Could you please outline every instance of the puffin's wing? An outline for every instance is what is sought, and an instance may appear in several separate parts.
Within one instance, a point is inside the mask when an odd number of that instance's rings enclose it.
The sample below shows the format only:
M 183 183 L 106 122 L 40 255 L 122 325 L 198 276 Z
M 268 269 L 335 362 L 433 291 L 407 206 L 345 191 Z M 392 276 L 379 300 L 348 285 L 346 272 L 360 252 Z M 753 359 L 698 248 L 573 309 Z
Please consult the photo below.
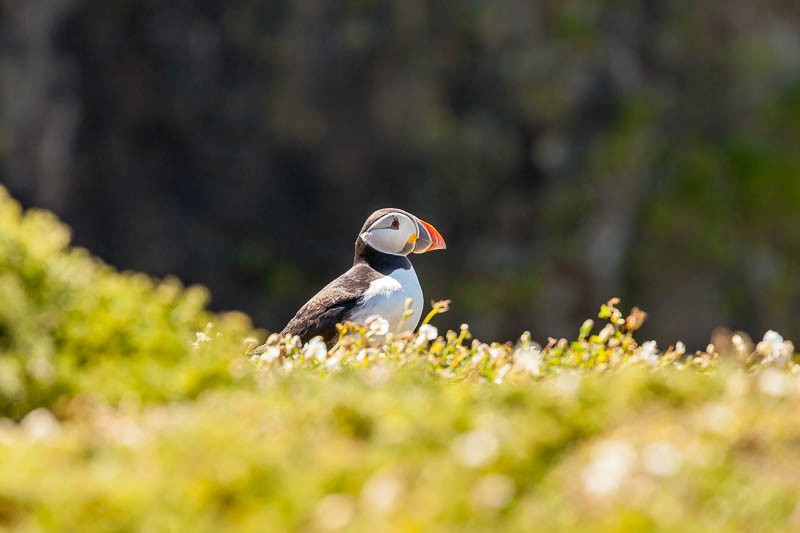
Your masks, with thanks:
M 336 324 L 346 321 L 350 310 L 357 304 L 358 297 L 354 298 L 347 294 L 343 294 L 339 291 L 327 291 L 323 290 L 315 296 L 301 308 L 295 316 L 281 332 L 282 336 L 288 334 L 299 336 L 304 343 L 316 336 L 322 336 L 328 344 L 337 335 Z
M 281 332 L 282 336 L 288 334 L 299 336 L 304 343 L 316 336 L 322 336 L 328 344 L 332 343 L 337 335 L 336 325 L 347 320 L 353 308 L 357 306 L 360 300 L 372 281 L 381 275 L 366 265 L 357 265 L 325 287 L 305 304 Z

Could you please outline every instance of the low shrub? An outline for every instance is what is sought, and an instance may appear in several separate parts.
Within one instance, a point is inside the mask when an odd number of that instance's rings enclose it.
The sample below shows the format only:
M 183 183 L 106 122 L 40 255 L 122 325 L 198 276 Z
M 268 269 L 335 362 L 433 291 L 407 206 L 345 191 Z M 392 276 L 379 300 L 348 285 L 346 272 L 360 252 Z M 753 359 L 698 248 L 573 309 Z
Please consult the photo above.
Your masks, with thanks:
M 615 299 L 579 328 L 576 340 L 550 339 L 540 347 L 528 332 L 512 343 L 484 343 L 472 338 L 468 326 L 441 334 L 431 322 L 450 304 L 437 302 L 416 334 L 394 334 L 380 318 L 363 325 L 342 324 L 337 344 L 330 351 L 318 338 L 304 345 L 296 338 L 271 335 L 259 348 L 247 317 L 237 313 L 215 314 L 205 310 L 206 291 L 131 273 L 120 273 L 68 244 L 69 230 L 42 210 L 25 213 L 0 189 L 0 463 L 0 531 L 160 532 L 335 531 L 371 532 L 462 531 L 716 532 L 796 530 L 800 525 L 800 446 L 800 369 L 791 343 L 771 331 L 756 345 L 745 334 L 719 331 L 705 351 L 689 354 L 681 343 L 659 350 L 655 343 L 634 338 L 646 315 L 636 308 L 625 317 Z
M 130 394 L 146 400 L 175 400 L 193 397 L 206 388 L 229 384 L 235 379 L 229 370 L 232 361 L 241 350 L 241 340 L 251 335 L 249 318 L 239 313 L 213 315 L 204 309 L 209 293 L 202 287 L 185 288 L 174 278 L 158 281 L 138 273 L 119 273 L 81 249 L 69 247 L 70 230 L 47 211 L 33 210 L 23 213 L 19 205 L 0 187 L 0 415 L 17 419 L 38 407 L 58 408 L 59 402 L 83 393 L 96 394 L 114 402 Z M 210 342 L 195 350 L 192 345 L 199 331 L 210 336 Z M 213 331 L 205 331 L 209 323 L 213 323 Z

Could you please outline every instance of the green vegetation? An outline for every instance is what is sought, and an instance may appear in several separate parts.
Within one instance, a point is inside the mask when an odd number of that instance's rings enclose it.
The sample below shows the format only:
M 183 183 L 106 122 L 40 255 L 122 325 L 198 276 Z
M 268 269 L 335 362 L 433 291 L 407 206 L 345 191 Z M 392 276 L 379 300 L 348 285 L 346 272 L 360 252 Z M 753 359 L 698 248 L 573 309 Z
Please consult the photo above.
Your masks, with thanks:
M 666 531 L 791 531 L 800 527 L 800 423 L 800 371 L 793 346 L 772 331 L 756 346 L 743 333 L 718 334 L 706 351 L 691 355 L 679 344 L 664 350 L 634 337 L 647 316 L 636 308 L 625 317 L 614 299 L 602 307 L 598 323 L 584 322 L 575 341 L 552 339 L 542 349 L 525 333 L 516 343 L 486 344 L 471 338 L 468 326 L 442 335 L 429 323 L 415 335 L 391 335 L 379 319 L 367 326 L 343 325 L 338 345 L 328 352 L 324 344 L 270 336 L 266 344 L 248 355 L 258 336 L 241 314 L 214 315 L 204 310 L 206 292 L 133 274 L 121 274 L 68 245 L 68 231 L 48 213 L 24 213 L 4 192 L 0 192 L 0 457 L 0 531 L 162 532 L 333 531 Z M 427 319 L 447 310 L 447 302 L 439 302 Z
M 0 415 L 17 418 L 38 407 L 59 408 L 58 403 L 88 390 L 111 402 L 132 395 L 146 402 L 193 398 L 201 391 L 233 381 L 227 369 L 234 355 L 240 352 L 241 339 L 248 334 L 249 320 L 241 314 L 212 315 L 203 309 L 208 297 L 206 290 L 196 287 L 185 290 L 173 279 L 157 282 L 141 274 L 117 273 L 82 250 L 68 248 L 69 230 L 49 213 L 33 210 L 22 217 L 20 207 L 0 187 Z M 213 319 L 212 345 L 189 351 L 187 343 Z

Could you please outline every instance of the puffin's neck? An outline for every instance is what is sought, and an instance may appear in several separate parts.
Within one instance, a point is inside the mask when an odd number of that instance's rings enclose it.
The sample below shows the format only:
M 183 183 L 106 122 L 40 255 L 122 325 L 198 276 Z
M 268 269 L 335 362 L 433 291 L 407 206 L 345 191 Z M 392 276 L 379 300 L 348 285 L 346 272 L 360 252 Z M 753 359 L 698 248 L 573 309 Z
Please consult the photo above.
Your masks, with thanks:
M 401 269 L 407 270 L 413 267 L 407 257 L 380 252 L 369 246 L 359 237 L 356 242 L 354 264 L 365 263 L 375 270 L 382 274 L 387 275 L 396 270 Z

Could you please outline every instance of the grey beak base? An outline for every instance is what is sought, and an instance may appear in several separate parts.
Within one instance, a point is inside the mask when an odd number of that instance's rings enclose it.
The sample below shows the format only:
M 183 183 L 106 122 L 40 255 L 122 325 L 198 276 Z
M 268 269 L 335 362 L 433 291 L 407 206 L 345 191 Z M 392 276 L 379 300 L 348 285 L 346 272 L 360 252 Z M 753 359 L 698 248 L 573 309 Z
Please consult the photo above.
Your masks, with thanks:
M 418 237 L 414 244 L 413 253 L 417 254 L 421 254 L 425 252 L 430 248 L 433 243 L 433 241 L 428 231 L 422 224 L 417 221 Z

